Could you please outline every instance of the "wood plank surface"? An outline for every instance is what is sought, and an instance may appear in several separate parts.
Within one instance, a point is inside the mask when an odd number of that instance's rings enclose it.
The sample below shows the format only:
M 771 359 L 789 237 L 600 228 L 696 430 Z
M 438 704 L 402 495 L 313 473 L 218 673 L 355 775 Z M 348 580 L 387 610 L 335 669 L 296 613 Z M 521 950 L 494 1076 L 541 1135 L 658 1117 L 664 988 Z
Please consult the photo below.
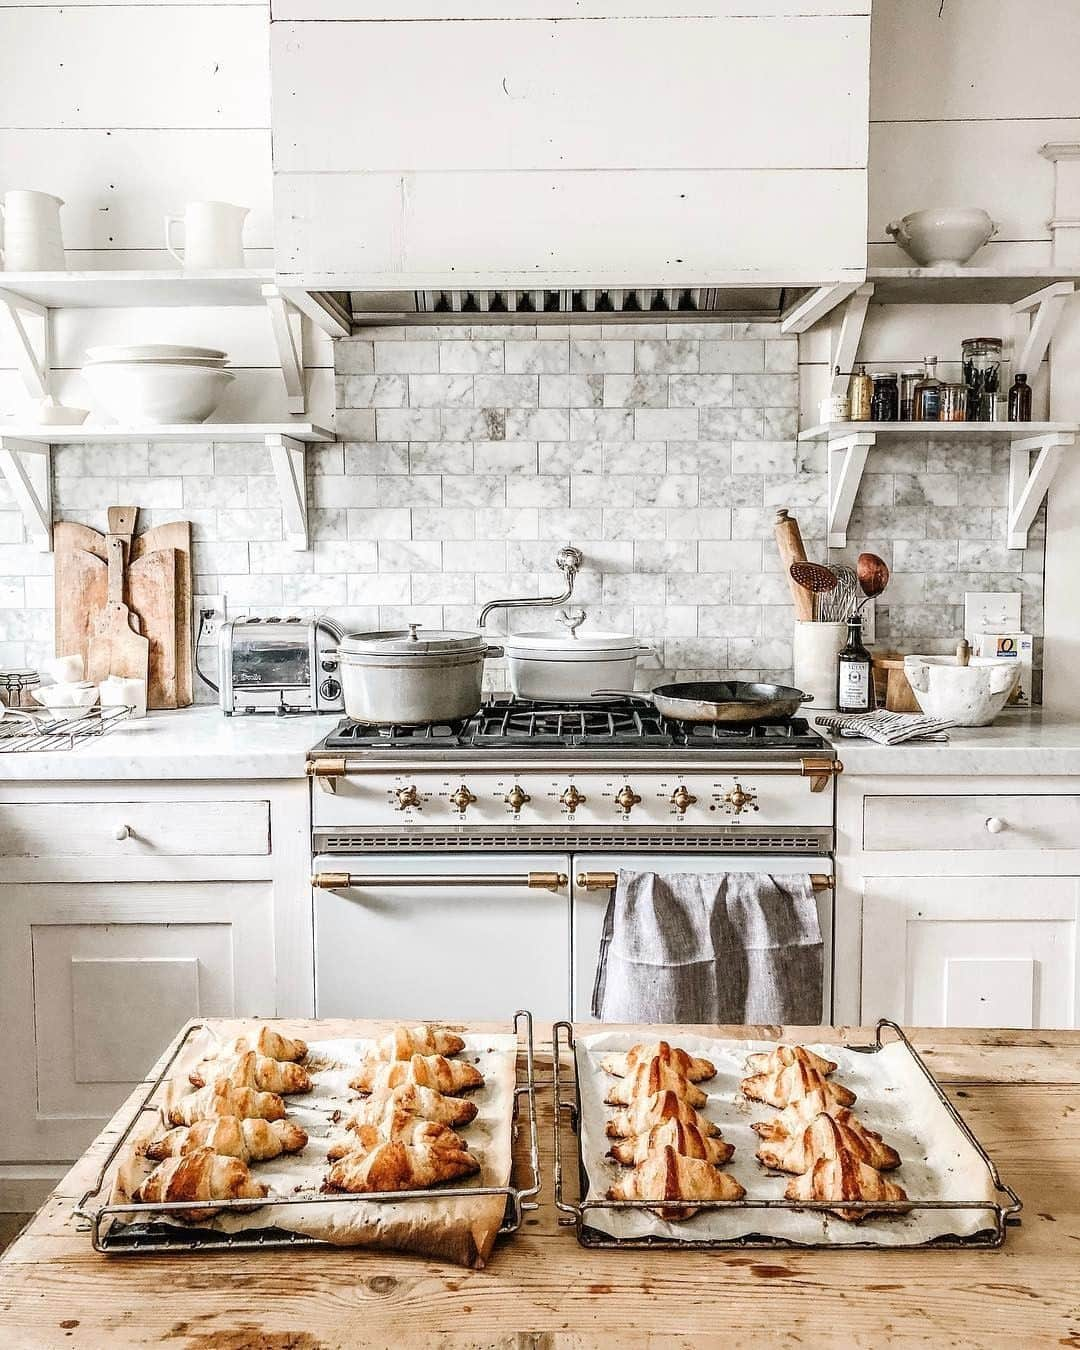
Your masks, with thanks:
M 144 1089 L 133 1095 L 0 1263 L 0 1341 L 7 1347 L 131 1345 L 324 1349 L 362 1344 L 467 1347 L 687 1346 L 765 1344 L 879 1346 L 887 1342 L 938 1346 L 1080 1344 L 1080 1033 L 936 1030 L 913 1033 L 913 1039 L 1025 1204 L 1022 1226 L 1010 1230 L 1003 1250 L 876 1252 L 731 1251 L 700 1253 L 586 1251 L 560 1223 L 552 1199 L 552 1099 L 549 1085 L 540 1089 L 542 1205 L 514 1238 L 500 1243 L 487 1270 L 473 1272 L 413 1257 L 317 1249 L 127 1259 L 99 1257 L 70 1214 Z M 866 1044 L 872 1033 L 844 1027 L 833 1038 Z M 550 1056 L 540 1051 L 539 1080 L 550 1085 Z M 335 1035 L 357 1024 L 323 1023 L 319 1035 Z M 295 1022 L 283 1029 L 310 1035 L 315 1023 Z

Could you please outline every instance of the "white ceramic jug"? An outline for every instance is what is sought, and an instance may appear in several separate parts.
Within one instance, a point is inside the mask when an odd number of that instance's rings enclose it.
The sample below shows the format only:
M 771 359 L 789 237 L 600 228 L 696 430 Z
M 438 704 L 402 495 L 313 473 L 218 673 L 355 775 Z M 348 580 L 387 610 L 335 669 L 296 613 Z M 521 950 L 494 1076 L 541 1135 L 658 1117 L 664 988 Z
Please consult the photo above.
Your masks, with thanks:
M 11 190 L 5 193 L 0 211 L 3 219 L 4 237 L 2 256 L 4 271 L 64 271 L 66 266 L 59 214 L 63 201 L 48 193 L 29 190 Z
M 245 266 L 242 236 L 243 226 L 250 209 L 223 202 L 206 201 L 189 203 L 183 216 L 165 216 L 165 241 L 167 250 L 187 270 L 240 269 Z M 173 244 L 173 226 L 183 224 L 185 241 L 183 254 Z

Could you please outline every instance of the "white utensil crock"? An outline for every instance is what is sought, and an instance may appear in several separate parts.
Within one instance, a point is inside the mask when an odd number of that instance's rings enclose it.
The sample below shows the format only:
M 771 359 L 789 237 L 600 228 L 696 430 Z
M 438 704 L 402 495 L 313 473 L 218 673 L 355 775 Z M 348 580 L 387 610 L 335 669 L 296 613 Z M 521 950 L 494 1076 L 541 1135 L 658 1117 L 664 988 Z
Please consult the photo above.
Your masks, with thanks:
M 814 710 L 831 710 L 837 708 L 838 654 L 846 644 L 848 627 L 846 623 L 815 622 L 797 620 L 794 625 L 793 648 L 793 684 L 813 698 Z
M 245 264 L 242 237 L 243 226 L 250 209 L 223 202 L 207 201 L 188 203 L 183 216 L 165 216 L 165 241 L 168 252 L 187 270 L 242 269 Z M 182 254 L 173 243 L 174 226 L 181 224 L 184 229 L 184 249 Z
M 929 716 L 944 718 L 960 726 L 988 726 L 1002 710 L 1019 680 L 1020 668 L 1015 661 L 973 657 L 969 665 L 961 667 L 955 657 L 911 655 L 904 658 L 905 673 L 920 708 Z
M 64 271 L 66 266 L 59 214 L 63 201 L 48 193 L 29 190 L 11 190 L 5 193 L 0 211 L 3 221 L 3 268 L 7 271 Z

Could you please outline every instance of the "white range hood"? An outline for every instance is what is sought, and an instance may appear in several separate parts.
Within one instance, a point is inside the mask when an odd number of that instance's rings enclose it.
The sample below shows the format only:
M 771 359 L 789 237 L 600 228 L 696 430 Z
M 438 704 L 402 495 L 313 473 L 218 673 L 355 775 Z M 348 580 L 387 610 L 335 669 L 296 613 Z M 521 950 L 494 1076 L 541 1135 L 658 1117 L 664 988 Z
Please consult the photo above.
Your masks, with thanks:
M 870 0 L 699 0 L 691 4 L 636 0 L 518 0 L 514 5 L 483 0 L 273 0 L 272 45 L 276 268 L 284 284 L 315 290 L 351 291 L 354 311 L 542 313 L 767 311 L 797 288 L 862 280 L 865 273 Z

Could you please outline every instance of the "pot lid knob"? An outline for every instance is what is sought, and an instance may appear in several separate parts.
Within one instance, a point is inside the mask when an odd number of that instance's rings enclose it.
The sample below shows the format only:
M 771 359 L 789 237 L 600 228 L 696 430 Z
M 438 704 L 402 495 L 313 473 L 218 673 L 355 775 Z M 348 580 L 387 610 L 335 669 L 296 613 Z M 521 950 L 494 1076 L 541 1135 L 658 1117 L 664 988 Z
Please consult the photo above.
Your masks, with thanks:
M 572 637 L 576 637 L 576 631 L 584 622 L 586 618 L 586 613 L 583 609 L 567 610 L 562 611 L 557 618 L 557 622 L 567 628 Z
M 418 629 L 422 626 L 418 623 L 408 623 L 409 636 L 411 641 L 418 641 Z

